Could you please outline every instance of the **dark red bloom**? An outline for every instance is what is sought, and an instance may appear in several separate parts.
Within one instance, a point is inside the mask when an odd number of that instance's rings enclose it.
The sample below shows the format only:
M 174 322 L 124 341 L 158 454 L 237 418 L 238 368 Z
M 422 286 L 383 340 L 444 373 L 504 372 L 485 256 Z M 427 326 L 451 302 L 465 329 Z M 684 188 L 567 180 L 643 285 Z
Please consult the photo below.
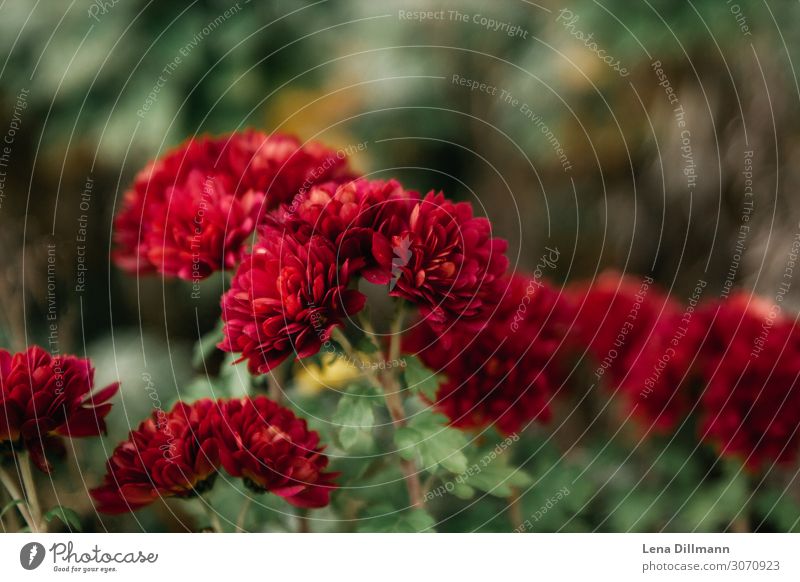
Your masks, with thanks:
M 309 430 L 305 420 L 297 418 L 292 411 L 279 405 L 263 396 L 223 402 L 221 410 L 223 421 L 220 425 L 221 437 L 221 462 L 226 471 L 234 477 L 242 477 L 250 488 L 257 491 L 267 491 L 282 497 L 297 507 L 322 507 L 329 503 L 331 491 L 335 488 L 333 481 L 336 474 L 325 471 L 328 461 L 319 444 L 319 434 Z
M 394 255 L 391 244 L 392 237 L 406 230 L 413 208 L 420 198 L 417 192 L 404 190 L 397 180 L 386 181 L 358 179 L 342 183 L 330 182 L 313 187 L 305 195 L 296 197 L 291 205 L 285 205 L 267 220 L 267 229 L 292 232 L 297 237 L 307 241 L 313 234 L 327 239 L 334 245 L 339 263 L 349 261 L 351 275 L 359 274 L 374 284 L 388 284 L 391 279 L 392 262 Z
M 18 443 L 31 454 L 31 458 L 40 470 L 48 473 L 51 467 L 46 458 L 46 451 L 63 450 L 63 444 L 60 437 L 86 437 L 104 434 L 106 430 L 105 419 L 112 405 L 108 401 L 118 390 L 119 385 L 114 383 L 93 394 L 94 369 L 88 360 L 69 355 L 54 357 L 38 346 L 32 346 L 25 351 L 13 355 L 4 350 L 0 350 L 0 446 L 7 444 L 15 447 Z
M 497 282 L 505 273 L 509 262 L 504 253 L 508 247 L 506 241 L 492 237 L 491 223 L 485 218 L 474 217 L 471 203 L 453 203 L 442 195 L 431 192 L 414 206 L 409 217 L 407 228 L 391 237 L 391 249 L 398 260 L 392 260 L 391 295 L 406 299 L 419 307 L 422 316 L 440 329 L 448 323 L 457 321 L 479 327 L 485 322 L 497 304 L 502 289 L 498 288 Z
M 722 454 L 741 458 L 751 470 L 775 463 L 787 463 L 795 460 L 800 439 L 800 337 L 800 329 L 795 322 L 783 316 L 779 307 L 744 293 L 707 305 L 705 310 L 710 324 L 708 339 L 703 347 L 704 375 L 707 385 L 701 397 L 701 416 L 700 431 L 703 438 L 718 447 Z
M 650 338 L 654 326 L 662 312 L 673 314 L 676 305 L 656 287 L 652 278 L 638 278 L 608 270 L 589 285 L 581 283 L 572 286 L 568 292 L 577 310 L 577 320 L 570 332 L 571 339 L 579 349 L 586 349 L 598 361 L 597 376 L 608 376 L 610 384 L 615 388 L 622 383 L 641 348 Z
M 557 356 L 571 318 L 569 306 L 555 289 L 541 281 L 518 276 L 501 280 L 504 294 L 494 315 L 477 334 L 471 325 L 455 324 L 443 334 L 427 320 L 420 322 L 414 329 L 405 345 L 406 350 L 415 352 L 427 367 L 447 377 L 436 394 L 436 407 L 447 415 L 453 425 L 464 428 L 479 427 L 495 424 L 500 431 L 507 434 L 521 430 L 534 420 L 547 423 L 551 415 L 549 403 L 563 379 L 563 371 Z
M 201 137 L 190 140 L 149 165 L 136 177 L 133 187 L 125 194 L 122 209 L 115 219 L 115 263 L 127 271 L 142 273 L 158 272 L 187 279 L 201 278 L 218 269 L 232 267 L 240 255 L 245 241 L 255 228 L 259 214 L 288 201 L 318 182 L 349 178 L 344 157 L 316 143 L 303 145 L 295 138 L 282 135 L 267 135 L 253 130 L 215 138 Z
M 695 403 L 695 396 L 690 385 L 704 329 L 693 304 L 684 308 L 657 287 L 652 279 L 622 276 L 615 272 L 605 272 L 589 287 L 577 286 L 571 290 L 572 300 L 578 310 L 577 322 L 572 331 L 574 342 L 580 347 L 586 347 L 595 359 L 595 377 L 608 383 L 611 388 L 618 389 L 636 418 L 649 429 L 661 432 L 670 430 L 685 419 Z
M 348 260 L 338 267 L 333 245 L 324 237 L 314 236 L 304 243 L 287 233 L 262 237 L 251 253 L 244 258 L 233 279 L 230 290 L 222 297 L 222 317 L 225 324 L 225 340 L 219 344 L 221 350 L 243 354 L 238 361 L 247 360 L 251 374 L 266 373 L 295 352 L 299 359 L 312 356 L 329 340 L 332 330 L 341 324 L 345 318 L 358 312 L 364 306 L 365 296 L 355 290 L 348 289 L 350 276 Z
M 130 433 L 128 440 L 117 446 L 107 463 L 107 472 L 103 485 L 91 491 L 98 510 L 105 513 L 115 514 L 133 511 L 150 504 L 160 498 L 175 497 L 192 497 L 207 490 L 212 486 L 219 462 L 218 446 L 214 431 L 215 425 L 219 423 L 218 404 L 208 398 L 189 405 L 180 402 L 168 413 L 158 410 L 135 430 Z

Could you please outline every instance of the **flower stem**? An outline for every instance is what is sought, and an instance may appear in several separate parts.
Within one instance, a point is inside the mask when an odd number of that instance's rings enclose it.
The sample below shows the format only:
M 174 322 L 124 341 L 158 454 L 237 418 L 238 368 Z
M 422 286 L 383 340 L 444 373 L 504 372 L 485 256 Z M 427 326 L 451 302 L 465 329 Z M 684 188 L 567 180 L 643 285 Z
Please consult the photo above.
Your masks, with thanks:
M 521 530 L 524 522 L 522 512 L 520 497 L 520 490 L 516 487 L 511 487 L 512 492 L 508 499 L 508 516 L 514 530 Z
M 0 480 L 13 500 L 24 500 L 23 495 L 18 486 L 16 481 L 4 468 L 0 466 Z M 22 515 L 23 518 L 31 531 L 32 532 L 36 531 L 33 519 L 28 506 L 24 503 L 16 505 Z
M 399 382 L 393 373 L 388 368 L 385 374 L 379 374 L 371 369 L 368 375 L 370 382 L 383 393 L 386 405 L 395 430 L 403 427 L 406 423 L 406 415 L 401 395 Z M 400 458 L 400 466 L 403 473 L 411 505 L 416 508 L 421 508 L 423 504 L 423 492 L 420 480 L 420 473 L 414 461 Z M 399 355 L 400 349 L 400 340 L 404 314 L 402 309 L 398 309 L 397 316 L 392 323 L 389 352 L 389 357 L 396 360 Z M 341 330 L 337 328 L 333 332 L 333 338 L 349 353 L 354 357 L 364 357 L 368 361 L 372 360 L 372 356 L 368 354 L 359 354 Z M 382 350 L 379 355 L 383 357 Z
M 210 526 L 212 530 L 216 533 L 222 533 L 223 530 L 221 522 L 219 518 L 219 514 L 215 511 L 210 502 L 207 498 L 200 498 L 199 500 L 202 506 L 204 511 L 210 522 Z
M 39 502 L 29 454 L 23 451 L 18 457 L 20 461 L 20 472 L 24 489 L 29 505 L 31 518 L 36 527 L 32 531 L 42 532 L 46 531 L 46 524 L 43 524 L 41 508 Z
M 242 503 L 237 519 L 236 524 L 236 528 L 237 532 L 246 532 L 245 525 L 249 509 L 251 505 L 252 501 L 252 497 L 245 493 L 245 498 Z

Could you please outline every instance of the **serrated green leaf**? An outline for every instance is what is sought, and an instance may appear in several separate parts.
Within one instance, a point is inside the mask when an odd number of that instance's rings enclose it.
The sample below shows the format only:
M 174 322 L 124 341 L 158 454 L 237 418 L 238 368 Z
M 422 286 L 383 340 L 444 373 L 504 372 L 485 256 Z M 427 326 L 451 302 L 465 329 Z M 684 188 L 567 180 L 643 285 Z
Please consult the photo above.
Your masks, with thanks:
M 402 457 L 409 460 L 417 458 L 425 469 L 432 470 L 439 466 L 453 473 L 459 474 L 466 470 L 468 462 L 465 455 L 462 451 L 466 445 L 466 438 L 461 432 L 446 425 L 446 418 L 441 415 L 429 412 L 425 412 L 414 417 L 408 426 L 398 429 L 395 434 L 395 443 Z
M 43 516 L 46 521 L 50 522 L 53 518 L 57 518 L 70 528 L 73 531 L 82 531 L 80 519 L 77 513 L 73 510 L 64 506 L 58 505 L 47 511 Z
M 373 428 L 374 422 L 373 399 L 359 395 L 346 394 L 340 398 L 337 408 L 332 419 L 334 423 L 343 427 L 351 427 L 363 429 Z
M 430 401 L 434 401 L 442 378 L 424 366 L 419 359 L 413 356 L 404 356 L 406 366 L 403 373 L 407 388 L 414 394 L 421 394 Z
M 512 493 L 511 487 L 524 487 L 530 485 L 532 481 L 531 477 L 523 471 L 496 461 L 482 468 L 468 478 L 467 482 L 470 486 L 495 496 L 503 498 L 510 496 Z
M 371 432 L 375 422 L 373 406 L 377 399 L 370 397 L 370 389 L 363 388 L 357 384 L 349 388 L 347 393 L 340 398 L 335 412 L 332 418 L 332 422 L 340 427 L 339 432 L 339 440 L 343 448 L 349 451 L 359 445 L 367 445 L 367 441 L 371 439 Z

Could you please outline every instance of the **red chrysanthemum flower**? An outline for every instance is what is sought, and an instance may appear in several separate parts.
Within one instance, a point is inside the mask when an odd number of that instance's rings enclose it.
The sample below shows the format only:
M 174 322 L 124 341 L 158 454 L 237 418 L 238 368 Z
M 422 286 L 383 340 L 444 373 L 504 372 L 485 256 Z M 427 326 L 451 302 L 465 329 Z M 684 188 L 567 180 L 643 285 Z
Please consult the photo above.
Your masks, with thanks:
M 243 354 L 238 361 L 247 360 L 251 374 L 266 373 L 293 353 L 300 359 L 314 355 L 329 338 L 333 329 L 341 324 L 345 318 L 358 312 L 364 306 L 365 296 L 355 290 L 348 289 L 350 276 L 348 260 L 338 267 L 333 246 L 327 239 L 315 236 L 303 243 L 290 234 L 263 237 L 243 260 L 234 276 L 230 290 L 222 297 L 222 317 L 225 324 L 225 338 L 219 345 L 221 350 Z
M 94 369 L 88 360 L 69 355 L 54 357 L 38 346 L 32 346 L 25 351 L 13 355 L 4 350 L 0 350 L 0 446 L 5 445 L 10 449 L 19 444 L 31 454 L 31 458 L 40 470 L 48 473 L 51 467 L 46 458 L 46 451 L 63 451 L 62 437 L 86 437 L 104 434 L 106 430 L 105 419 L 112 405 L 107 401 L 118 391 L 119 385 L 114 383 L 92 395 Z
M 495 308 L 502 289 L 498 288 L 497 282 L 506 272 L 508 260 L 505 255 L 507 241 L 493 237 L 489 219 L 474 217 L 471 204 L 465 202 L 455 203 L 445 198 L 443 194 L 430 192 L 413 207 L 405 230 L 394 235 L 391 240 L 393 254 L 399 259 L 392 262 L 391 295 L 406 299 L 418 306 L 422 315 L 438 328 L 455 321 L 480 327 Z
M 344 157 L 316 143 L 302 145 L 296 138 L 280 135 L 269 136 L 255 130 L 216 138 L 202 137 L 190 140 L 149 165 L 136 177 L 133 187 L 125 194 L 122 209 L 115 219 L 115 263 L 127 271 L 142 273 L 158 272 L 187 279 L 204 278 L 215 270 L 232 267 L 240 255 L 246 239 L 255 228 L 259 214 L 292 199 L 318 182 L 350 178 Z
M 218 445 L 215 435 L 215 425 L 219 424 L 218 404 L 205 398 L 191 405 L 179 403 L 168 413 L 158 410 L 129 435 L 129 439 L 117 446 L 107 463 L 107 472 L 103 485 L 91 491 L 98 510 L 105 513 L 116 514 L 133 511 L 148 505 L 160 498 L 175 497 L 192 497 L 208 490 L 213 484 L 219 462 Z
M 454 426 L 465 428 L 482 427 L 494 423 L 501 432 L 508 434 L 524 429 L 533 420 L 547 422 L 552 414 L 549 404 L 563 378 L 563 372 L 557 355 L 571 318 L 569 305 L 557 291 L 542 281 L 516 276 L 501 280 L 505 292 L 493 317 L 476 333 L 471 325 L 456 324 L 444 333 L 425 319 L 415 327 L 405 345 L 406 350 L 416 352 L 428 368 L 445 375 L 446 379 L 437 392 L 436 407 L 448 416 Z
M 359 179 L 342 183 L 330 182 L 311 188 L 305 195 L 296 197 L 291 205 L 285 205 L 268 218 L 266 230 L 289 231 L 304 241 L 315 235 L 325 237 L 335 246 L 338 262 L 349 261 L 351 275 L 359 274 L 374 284 L 386 284 L 390 282 L 393 261 L 396 257 L 391 244 L 392 237 L 407 229 L 412 210 L 420 198 L 417 192 L 404 190 L 397 180 L 387 181 Z
M 651 278 L 639 278 L 610 271 L 602 274 L 591 285 L 577 284 L 568 289 L 568 293 L 577 311 L 577 321 L 570 331 L 571 339 L 578 348 L 585 349 L 596 359 L 599 365 L 596 371 L 596 376 L 608 376 L 611 385 L 617 387 L 624 381 L 642 346 L 651 339 L 654 326 L 662 313 L 670 315 L 676 311 L 675 304 L 655 286 Z
M 596 360 L 595 377 L 606 380 L 611 388 L 618 389 L 637 419 L 648 428 L 661 432 L 671 430 L 684 419 L 694 404 L 694 395 L 689 384 L 703 333 L 702 326 L 694 307 L 684 308 L 656 287 L 652 279 L 622 276 L 615 272 L 605 272 L 591 287 L 577 286 L 569 292 L 578 313 L 577 321 L 572 331 L 574 344 L 587 349 Z
M 305 420 L 297 418 L 292 411 L 279 405 L 263 396 L 223 402 L 221 408 L 222 421 L 219 426 L 221 433 L 221 464 L 230 475 L 243 478 L 248 487 L 256 491 L 267 491 L 282 497 L 295 506 L 312 508 L 323 507 L 329 503 L 331 491 L 336 487 L 332 480 L 337 474 L 325 471 L 329 459 L 322 453 L 317 432 L 309 430 Z
M 710 305 L 705 309 L 710 325 L 708 338 L 703 347 L 704 374 L 707 386 L 702 394 L 700 430 L 702 437 L 717 446 L 723 454 L 741 458 L 751 470 L 769 464 L 793 462 L 797 457 L 800 427 L 800 329 L 795 322 L 781 315 L 779 307 L 745 294 L 738 294 Z

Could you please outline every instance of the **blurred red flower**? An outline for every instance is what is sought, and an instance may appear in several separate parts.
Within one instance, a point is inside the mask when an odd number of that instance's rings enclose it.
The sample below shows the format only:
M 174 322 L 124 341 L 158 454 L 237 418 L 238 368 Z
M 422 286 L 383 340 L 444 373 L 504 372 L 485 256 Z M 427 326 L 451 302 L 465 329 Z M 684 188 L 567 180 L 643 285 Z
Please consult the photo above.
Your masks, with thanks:
M 508 434 L 524 429 L 533 419 L 545 423 L 552 417 L 549 403 L 563 379 L 563 369 L 557 355 L 571 320 L 570 307 L 559 292 L 542 281 L 517 275 L 501 280 L 502 298 L 495 313 L 477 333 L 471 325 L 455 324 L 443 333 L 428 320 L 423 320 L 414 328 L 404 346 L 407 351 L 415 352 L 427 367 L 447 377 L 436 394 L 436 407 L 447 415 L 453 425 L 462 428 L 483 427 L 494 423 L 501 432 Z
M 779 307 L 744 293 L 740 293 L 706 306 L 705 310 L 710 326 L 708 338 L 703 348 L 704 375 L 707 385 L 701 397 L 701 414 L 700 431 L 702 438 L 716 445 L 723 454 L 740 458 L 753 470 L 765 465 L 793 462 L 797 457 L 800 426 L 800 329 L 794 321 L 782 316 Z
M 117 446 L 107 463 L 107 472 L 103 485 L 90 491 L 99 512 L 112 514 L 130 512 L 150 504 L 160 498 L 174 497 L 192 497 L 211 488 L 219 465 L 218 443 L 214 431 L 215 425 L 219 423 L 218 403 L 205 398 L 191 405 L 179 403 L 168 413 L 157 410 L 135 430 L 131 432 L 128 439 Z
M 7 445 L 12 449 L 19 444 L 29 452 L 34 463 L 42 471 L 49 472 L 51 468 L 45 452 L 63 452 L 64 446 L 61 437 L 86 437 L 104 434 L 106 430 L 105 419 L 112 405 L 108 401 L 119 389 L 118 383 L 112 384 L 93 394 L 94 369 L 88 359 L 81 359 L 71 355 L 53 356 L 38 346 L 32 346 L 23 352 L 12 355 L 8 351 L 0 350 L 0 446 Z
M 114 225 L 114 260 L 119 267 L 130 272 L 146 273 L 157 272 L 186 279 L 201 279 L 220 268 L 231 268 L 239 258 L 246 240 L 255 228 L 260 215 L 297 195 L 319 182 L 349 178 L 344 156 L 317 143 L 301 144 L 296 138 L 283 135 L 269 135 L 252 130 L 218 137 L 199 137 L 190 140 L 150 164 L 138 174 L 131 189 L 126 192 Z
M 248 487 L 256 491 L 267 491 L 282 497 L 297 507 L 321 507 L 328 504 L 332 490 L 336 487 L 332 480 L 337 474 L 325 471 L 328 461 L 319 444 L 319 434 L 309 430 L 305 420 L 297 418 L 292 411 L 279 405 L 264 396 L 222 402 L 221 410 L 223 422 L 219 423 L 221 463 L 225 470 L 234 477 L 242 477 Z
M 596 361 L 595 378 L 606 380 L 608 387 L 619 390 L 637 420 L 649 429 L 661 432 L 671 430 L 685 419 L 697 400 L 689 381 L 696 367 L 697 355 L 703 335 L 702 321 L 694 306 L 684 308 L 660 289 L 650 277 L 639 278 L 610 271 L 602 274 L 591 286 L 575 285 L 569 291 L 578 314 L 576 325 L 571 332 L 574 344 L 581 349 L 587 348 Z
M 345 318 L 362 310 L 366 297 L 354 289 L 347 289 L 350 278 L 349 263 L 346 259 L 341 266 L 337 266 L 333 245 L 324 237 L 314 236 L 304 243 L 287 233 L 267 232 L 255 246 L 252 252 L 243 259 L 232 281 L 231 288 L 222 297 L 222 314 L 225 338 L 219 345 L 221 350 L 242 354 L 238 361 L 247 360 L 250 373 L 266 373 L 294 353 L 301 359 L 316 354 L 329 339 L 333 329 L 341 324 Z

